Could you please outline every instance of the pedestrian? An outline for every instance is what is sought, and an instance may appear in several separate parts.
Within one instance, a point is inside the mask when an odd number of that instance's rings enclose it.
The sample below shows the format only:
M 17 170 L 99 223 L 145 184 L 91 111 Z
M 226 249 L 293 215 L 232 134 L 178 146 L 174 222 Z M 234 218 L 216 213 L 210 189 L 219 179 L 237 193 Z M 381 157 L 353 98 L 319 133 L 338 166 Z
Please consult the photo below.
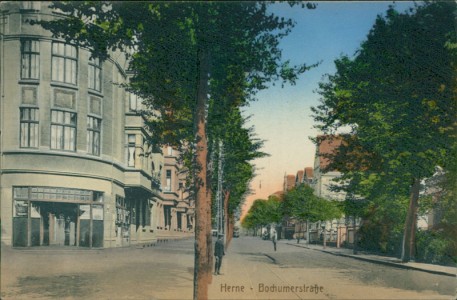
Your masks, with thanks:
M 215 275 L 220 275 L 220 268 L 222 263 L 222 259 L 225 254 L 224 243 L 222 239 L 223 235 L 219 233 L 218 238 L 215 244 L 214 257 L 215 255 Z
M 276 251 L 276 247 L 277 239 L 276 232 L 275 230 L 272 234 L 272 240 L 274 247 L 274 251 Z

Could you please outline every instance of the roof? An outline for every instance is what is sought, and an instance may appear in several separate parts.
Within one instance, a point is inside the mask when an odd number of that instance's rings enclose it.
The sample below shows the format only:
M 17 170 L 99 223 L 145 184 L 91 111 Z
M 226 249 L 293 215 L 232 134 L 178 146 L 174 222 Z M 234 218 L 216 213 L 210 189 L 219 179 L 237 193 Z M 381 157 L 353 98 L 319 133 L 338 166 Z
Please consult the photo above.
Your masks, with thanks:
M 313 176 L 314 171 L 312 167 L 306 167 L 304 170 L 304 176 L 306 180 L 310 180 L 314 177 Z
M 291 190 L 295 185 L 295 175 L 288 175 L 285 177 L 285 181 L 284 190 L 287 191 Z
M 303 182 L 303 178 L 304 172 L 303 170 L 299 170 L 297 173 L 296 178 L 296 183 L 298 183 L 298 184 Z
M 334 153 L 337 148 L 341 145 L 342 141 L 342 137 L 338 135 L 322 135 L 318 136 L 318 151 L 317 155 L 319 155 L 319 166 L 321 170 L 326 168 L 330 163 L 330 159 L 323 156 L 322 155 Z M 332 170 L 327 170 L 330 171 Z

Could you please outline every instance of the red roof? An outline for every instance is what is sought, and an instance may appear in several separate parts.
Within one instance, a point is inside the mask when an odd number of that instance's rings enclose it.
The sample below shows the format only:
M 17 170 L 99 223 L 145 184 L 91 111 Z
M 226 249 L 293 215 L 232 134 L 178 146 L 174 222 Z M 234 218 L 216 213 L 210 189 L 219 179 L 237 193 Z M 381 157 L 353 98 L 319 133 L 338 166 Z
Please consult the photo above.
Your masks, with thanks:
M 313 168 L 311 167 L 306 167 L 304 170 L 304 175 L 306 180 L 311 180 L 313 177 Z
M 285 185 L 284 187 L 285 191 L 288 191 L 292 189 L 295 185 L 295 176 L 293 175 L 287 175 L 285 179 Z
M 332 135 L 322 135 L 318 137 L 319 144 L 318 149 L 319 160 L 320 164 L 319 165 L 321 170 L 326 168 L 330 163 L 330 160 L 327 158 L 322 156 L 322 154 L 330 154 L 332 153 L 341 145 L 342 141 L 342 137 L 337 135 L 336 136 Z
M 303 182 L 303 178 L 304 172 L 303 170 L 299 170 L 297 173 L 296 178 L 296 183 L 301 183 Z

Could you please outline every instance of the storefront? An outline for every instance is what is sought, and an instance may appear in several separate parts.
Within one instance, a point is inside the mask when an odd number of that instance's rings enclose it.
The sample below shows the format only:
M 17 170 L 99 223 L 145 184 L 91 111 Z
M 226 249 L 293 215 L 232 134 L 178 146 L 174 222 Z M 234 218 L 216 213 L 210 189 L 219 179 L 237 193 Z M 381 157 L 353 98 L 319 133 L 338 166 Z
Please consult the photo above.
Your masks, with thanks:
M 94 247 L 103 247 L 104 223 L 104 212 L 103 193 L 95 191 L 55 187 L 45 187 L 15 186 L 13 190 L 13 246 L 18 247 L 43 246 Z

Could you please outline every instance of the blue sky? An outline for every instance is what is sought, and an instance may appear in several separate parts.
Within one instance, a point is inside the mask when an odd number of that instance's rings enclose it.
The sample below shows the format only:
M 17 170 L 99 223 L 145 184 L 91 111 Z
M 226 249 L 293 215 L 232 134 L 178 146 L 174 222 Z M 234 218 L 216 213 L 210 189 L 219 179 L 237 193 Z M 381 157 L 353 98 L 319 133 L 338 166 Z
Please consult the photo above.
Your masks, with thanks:
M 368 2 L 317 2 L 317 8 L 313 10 L 303 9 L 299 7 L 291 7 L 285 3 L 274 4 L 270 9 L 277 15 L 291 18 L 296 21 L 296 25 L 290 34 L 282 40 L 280 45 L 283 50 L 283 57 L 294 63 L 303 63 L 312 64 L 322 61 L 319 66 L 302 75 L 294 86 L 287 85 L 282 89 L 279 83 L 257 94 L 258 101 L 252 103 L 244 111 L 245 115 L 252 115 L 249 125 L 254 125 L 258 138 L 266 140 L 264 150 L 272 156 L 254 161 L 258 174 L 251 184 L 254 194 L 248 197 L 248 203 L 259 198 L 265 199 L 269 195 L 282 189 L 284 174 L 295 174 L 299 170 L 309 166 L 313 167 L 315 147 L 308 137 L 317 135 L 318 131 L 312 128 L 314 124 L 311 115 L 310 107 L 318 104 L 318 96 L 314 91 L 318 88 L 318 84 L 324 74 L 335 72 L 334 60 L 343 54 L 352 56 L 364 40 L 379 14 L 384 14 L 389 5 L 393 4 L 397 10 L 403 11 L 410 7 L 414 6 L 414 2 L 373 1 Z

